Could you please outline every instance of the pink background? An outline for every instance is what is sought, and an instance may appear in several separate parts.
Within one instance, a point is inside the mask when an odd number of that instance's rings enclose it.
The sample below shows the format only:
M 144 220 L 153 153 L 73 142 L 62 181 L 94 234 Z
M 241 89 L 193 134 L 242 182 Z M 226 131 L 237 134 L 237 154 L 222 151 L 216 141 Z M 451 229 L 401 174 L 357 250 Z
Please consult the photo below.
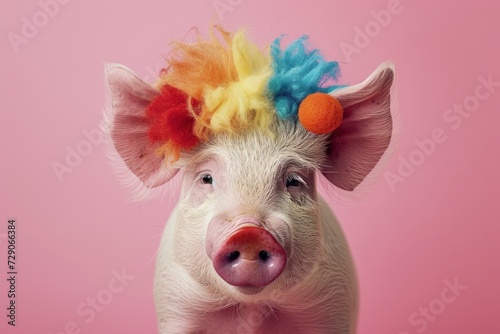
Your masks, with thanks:
M 86 146 L 83 131 L 96 129 L 101 119 L 104 96 L 103 63 L 112 62 L 124 63 L 150 82 L 160 66 L 169 40 L 182 39 L 192 26 L 199 26 L 204 33 L 217 14 L 216 5 L 228 5 L 219 20 L 228 30 L 247 25 L 254 39 L 263 45 L 284 32 L 294 39 L 306 33 L 327 58 L 340 60 L 344 83 L 353 84 L 365 78 L 381 61 L 392 60 L 396 66 L 396 89 L 401 125 L 399 142 L 384 171 L 396 174 L 403 159 L 420 164 L 400 182 L 390 186 L 383 171 L 366 193 L 356 197 L 343 195 L 332 203 L 348 237 L 358 269 L 361 295 L 359 333 L 411 334 L 416 333 L 500 333 L 500 241 L 499 160 L 500 87 L 496 86 L 481 102 L 473 97 L 481 76 L 500 82 L 499 7 L 492 1 L 460 1 L 451 3 L 403 0 L 386 25 L 379 26 L 373 13 L 389 8 L 391 1 L 252 1 L 248 0 L 123 2 L 119 1 L 70 1 L 44 23 L 41 4 L 34 0 L 7 0 L 0 5 L 1 54 L 0 201 L 0 333 L 66 333 L 74 325 L 83 333 L 155 333 L 156 325 L 152 292 L 154 257 L 163 226 L 173 205 L 172 201 L 128 202 L 128 194 L 120 185 L 100 145 Z M 8 218 L 18 220 L 18 270 L 17 327 L 6 326 L 6 231 Z M 58 180 L 52 163 L 65 164 L 67 148 L 88 150 L 80 163 Z M 450 107 L 466 102 L 474 109 L 456 130 L 442 118 Z M 23 16 L 33 23 L 34 16 L 42 27 L 15 50 L 9 41 L 8 33 L 22 34 Z M 447 138 L 423 159 L 414 140 L 430 140 L 434 128 L 441 128 Z M 96 296 L 107 302 L 93 320 L 78 313 L 78 306 Z M 120 292 L 110 294 L 108 284 L 113 281 L 113 269 L 134 277 Z M 444 303 L 440 293 L 453 280 L 466 287 L 451 303 Z M 418 326 L 408 320 L 422 306 L 435 311 L 431 321 L 417 314 Z M 372 36 L 363 45 L 355 35 L 366 27 Z M 348 54 L 340 46 L 357 47 L 356 53 Z

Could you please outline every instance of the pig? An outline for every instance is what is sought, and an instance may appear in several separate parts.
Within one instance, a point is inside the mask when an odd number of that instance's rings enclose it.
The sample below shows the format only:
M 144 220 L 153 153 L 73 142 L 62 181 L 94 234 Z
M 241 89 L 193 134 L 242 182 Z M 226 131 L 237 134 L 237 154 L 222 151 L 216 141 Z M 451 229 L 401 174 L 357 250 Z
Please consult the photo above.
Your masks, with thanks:
M 393 131 L 390 91 L 394 75 L 394 64 L 387 62 L 382 64 L 360 84 L 340 88 L 329 93 L 341 103 L 344 112 L 341 126 L 331 134 L 318 135 L 306 130 L 300 123 L 274 118 L 270 126 L 275 136 L 270 136 L 259 129 L 214 136 L 181 155 L 175 163 L 166 163 L 155 152 L 146 135 L 148 125 L 143 112 L 160 91 L 143 81 L 128 68 L 118 64 L 108 64 L 105 71 L 109 90 L 109 105 L 104 122 L 104 130 L 127 169 L 148 188 L 154 188 L 171 180 L 179 171 L 182 179 L 179 200 L 166 225 L 157 256 L 154 284 L 154 293 L 159 332 L 165 333 L 355 333 L 358 311 L 358 291 L 355 270 L 349 247 L 340 225 L 326 202 L 317 190 L 318 182 L 326 182 L 345 191 L 353 191 L 378 164 L 390 144 Z

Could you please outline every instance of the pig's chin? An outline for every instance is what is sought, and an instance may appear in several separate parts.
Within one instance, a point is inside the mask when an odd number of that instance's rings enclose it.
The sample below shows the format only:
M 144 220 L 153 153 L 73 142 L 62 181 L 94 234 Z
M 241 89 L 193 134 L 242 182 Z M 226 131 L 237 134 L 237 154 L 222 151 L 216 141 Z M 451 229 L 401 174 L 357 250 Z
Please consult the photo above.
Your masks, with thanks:
M 255 295 L 261 292 L 266 288 L 261 286 L 245 285 L 247 286 L 241 286 L 235 287 L 235 290 L 245 295 Z

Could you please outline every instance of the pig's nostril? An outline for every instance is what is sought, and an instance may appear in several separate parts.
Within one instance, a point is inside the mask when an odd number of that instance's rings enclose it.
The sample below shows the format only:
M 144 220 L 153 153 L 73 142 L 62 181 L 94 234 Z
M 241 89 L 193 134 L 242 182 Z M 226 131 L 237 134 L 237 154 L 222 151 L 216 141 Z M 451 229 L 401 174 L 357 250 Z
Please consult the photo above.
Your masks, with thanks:
M 269 252 L 265 251 L 266 250 L 261 250 L 259 253 L 259 257 L 262 261 L 266 262 L 270 256 Z
M 228 257 L 229 261 L 233 261 L 237 259 L 240 255 L 240 252 L 238 251 L 234 251 L 230 253 L 229 252 Z

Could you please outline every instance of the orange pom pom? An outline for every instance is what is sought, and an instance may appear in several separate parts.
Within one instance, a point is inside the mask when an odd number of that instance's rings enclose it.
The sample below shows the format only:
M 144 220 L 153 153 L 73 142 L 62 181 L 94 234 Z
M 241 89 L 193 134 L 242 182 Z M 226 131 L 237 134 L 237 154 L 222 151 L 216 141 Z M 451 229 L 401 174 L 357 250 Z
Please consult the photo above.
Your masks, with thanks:
M 319 92 L 308 95 L 301 103 L 298 110 L 298 117 L 300 122 L 307 130 L 316 134 L 327 134 L 339 127 L 343 116 L 343 107 L 337 99 L 328 94 Z

